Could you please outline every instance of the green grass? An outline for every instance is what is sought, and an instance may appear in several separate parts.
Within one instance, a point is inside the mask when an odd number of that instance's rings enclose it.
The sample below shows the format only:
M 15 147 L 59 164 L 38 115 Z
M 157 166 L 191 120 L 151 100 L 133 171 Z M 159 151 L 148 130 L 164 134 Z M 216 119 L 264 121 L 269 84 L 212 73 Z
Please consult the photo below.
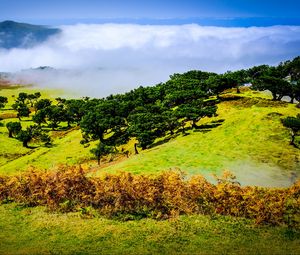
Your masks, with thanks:
M 47 213 L 43 207 L 29 208 L 24 208 L 14 204 L 0 205 L 0 254 L 132 254 L 300 254 L 300 233 L 295 231 L 289 231 L 286 227 L 256 226 L 252 221 L 219 216 L 214 218 L 206 216 L 182 216 L 178 218 L 164 221 L 158 221 L 150 219 L 122 222 L 103 218 L 99 216 L 89 219 L 82 218 L 80 212 L 67 214 Z

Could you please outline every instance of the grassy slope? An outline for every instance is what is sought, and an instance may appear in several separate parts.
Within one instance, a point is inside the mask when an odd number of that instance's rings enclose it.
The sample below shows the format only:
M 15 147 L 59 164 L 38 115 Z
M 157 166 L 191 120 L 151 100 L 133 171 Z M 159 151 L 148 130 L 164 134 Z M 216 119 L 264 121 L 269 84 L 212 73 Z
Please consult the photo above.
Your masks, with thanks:
M 55 138 L 53 148 L 39 147 L 33 150 L 31 149 L 23 148 L 20 142 L 15 139 L 9 139 L 6 127 L 0 127 L 0 173 L 7 174 L 15 174 L 26 169 L 30 166 L 47 169 L 55 166 L 59 163 L 70 164 L 75 164 L 91 157 L 89 152 L 90 148 L 85 148 L 79 143 L 82 138 L 80 130 L 74 129 L 69 132 L 57 131 L 51 133 Z M 14 98 L 21 92 L 33 93 L 34 92 L 40 91 L 42 95 L 42 98 L 56 98 L 64 92 L 57 90 L 46 90 L 26 88 L 18 88 L 16 89 L 6 89 L 0 91 L 1 95 L 8 97 L 9 101 L 4 110 L 0 111 L 0 116 L 6 119 L 2 120 L 4 124 L 10 121 L 18 121 L 18 118 L 5 118 L 7 115 L 16 114 L 11 110 L 11 106 L 15 99 Z M 29 119 L 24 118 L 21 123 L 23 128 L 33 124 Z
M 213 172 L 218 174 L 224 169 L 228 169 L 232 171 L 237 175 L 239 180 L 245 184 L 249 184 L 254 183 L 258 185 L 275 186 L 286 186 L 290 184 L 289 179 L 290 171 L 300 171 L 300 154 L 298 150 L 289 145 L 289 131 L 283 127 L 279 119 L 283 116 L 293 116 L 300 112 L 295 106 L 290 104 L 276 107 L 261 107 L 257 106 L 245 107 L 247 104 L 236 102 L 224 102 L 218 105 L 218 116 L 212 119 L 204 119 L 200 122 L 203 124 L 212 120 L 225 119 L 222 125 L 213 129 L 206 133 L 189 131 L 190 135 L 183 137 L 181 136 L 169 142 L 136 155 L 125 161 L 102 169 L 99 173 L 104 171 L 113 172 L 120 170 L 130 171 L 136 173 L 153 173 L 171 168 L 178 167 L 190 174 L 200 173 L 205 175 L 209 178 L 209 173 Z M 273 113 L 283 114 L 279 116 Z
M 97 174 L 105 172 L 115 172 L 119 170 L 130 171 L 136 173 L 144 173 L 153 174 L 171 168 L 179 168 L 190 174 L 200 173 L 209 178 L 211 172 L 219 174 L 223 169 L 228 169 L 235 173 L 240 181 L 244 184 L 252 184 L 270 186 L 288 186 L 290 182 L 290 171 L 300 172 L 300 154 L 298 150 L 289 145 L 289 133 L 280 122 L 281 116 L 295 115 L 300 112 L 293 104 L 271 106 L 267 103 L 259 103 L 251 106 L 252 102 L 228 101 L 218 105 L 218 116 L 211 119 L 202 119 L 200 125 L 215 120 L 225 119 L 221 126 L 214 128 L 209 132 L 200 132 L 190 131 L 188 136 L 180 136 L 166 143 L 142 152 L 138 155 L 132 155 L 129 159 L 105 165 Z M 29 165 L 48 169 L 60 163 L 75 164 L 91 158 L 89 151 L 91 147 L 85 148 L 79 144 L 81 137 L 80 130 L 75 129 L 67 133 L 59 132 L 54 132 L 55 139 L 53 148 L 39 147 L 32 151 L 21 147 L 19 142 L 14 139 L 8 139 L 6 127 L 1 127 L 0 132 L 0 155 L 0 173 L 14 174 L 27 169 Z M 24 87 L 14 90 L 2 90 L 1 95 L 9 96 L 10 102 L 2 114 L 8 112 L 13 100 L 12 95 L 17 95 L 20 91 L 24 91 Z M 242 95 L 248 98 L 263 97 L 267 98 L 268 96 L 260 93 L 256 94 L 246 90 Z M 42 91 L 42 96 L 53 98 L 63 92 L 55 91 Z M 24 127 L 31 124 L 30 120 L 21 122 Z M 126 147 L 133 153 L 133 142 Z M 95 166 L 95 162 L 88 162 L 87 166 Z M 15 119 L 7 119 L 3 122 L 11 121 Z M 283 114 L 279 117 L 274 113 Z M 34 92 L 29 89 L 25 92 Z
M 217 217 L 213 219 L 206 216 L 182 216 L 177 219 L 164 221 L 158 221 L 147 219 L 135 221 L 123 222 L 96 217 L 91 219 L 82 219 L 80 213 L 58 214 L 46 213 L 42 207 L 32 208 L 23 208 L 12 204 L 0 206 L 0 254 L 300 254 L 300 235 L 296 233 L 289 234 L 288 229 L 284 227 L 255 226 L 251 221 L 226 217 Z

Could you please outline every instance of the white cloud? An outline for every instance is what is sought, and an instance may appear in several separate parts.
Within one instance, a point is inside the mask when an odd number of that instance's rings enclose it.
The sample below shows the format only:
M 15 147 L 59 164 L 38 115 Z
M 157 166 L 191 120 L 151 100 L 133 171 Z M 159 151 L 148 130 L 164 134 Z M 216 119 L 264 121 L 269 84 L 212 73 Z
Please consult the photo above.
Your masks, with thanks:
M 122 92 L 140 85 L 151 85 L 167 79 L 169 75 L 175 72 L 182 72 L 193 69 L 198 69 L 219 72 L 244 68 L 259 64 L 276 64 L 280 61 L 300 55 L 300 27 L 286 26 L 238 28 L 205 27 L 197 25 L 167 26 L 116 24 L 90 25 L 81 24 L 69 26 L 61 26 L 62 33 L 33 48 L 23 49 L 0 50 L 0 71 L 15 71 L 42 66 L 47 66 L 70 71 L 22 72 L 18 74 L 25 80 L 46 86 L 72 88 L 90 96 L 104 96 L 111 93 Z

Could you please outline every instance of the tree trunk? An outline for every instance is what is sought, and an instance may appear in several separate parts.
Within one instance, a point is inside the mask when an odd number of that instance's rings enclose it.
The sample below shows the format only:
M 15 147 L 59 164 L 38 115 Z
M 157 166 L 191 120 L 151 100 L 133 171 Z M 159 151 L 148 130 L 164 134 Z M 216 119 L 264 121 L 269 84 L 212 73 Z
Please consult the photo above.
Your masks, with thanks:
M 293 105 L 294 101 L 294 97 L 291 97 L 290 103 L 292 103 Z
M 137 145 L 139 144 L 135 143 L 134 146 L 135 154 L 139 154 L 138 150 L 137 149 Z
M 28 141 L 23 141 L 23 147 L 28 148 Z
M 101 155 L 97 156 L 97 160 L 98 166 L 100 166 L 100 162 L 101 158 L 100 156 Z
M 194 120 L 192 122 L 192 128 L 196 129 L 200 127 L 195 123 L 198 121 Z
M 103 143 L 104 143 L 104 140 L 103 135 L 102 133 L 99 137 L 100 142 Z
M 12 135 L 12 131 L 9 130 L 9 138 L 10 138 L 14 137 Z
M 283 97 L 283 95 L 279 95 L 281 96 L 278 96 L 277 100 L 280 101 L 281 101 L 281 100 Z
M 240 94 L 241 92 L 239 86 L 236 87 L 237 91 L 237 94 Z
M 187 134 L 185 132 L 185 123 L 184 123 L 182 124 L 181 125 L 181 130 L 183 135 Z
M 290 145 L 293 145 L 294 147 L 299 149 L 299 148 L 295 143 L 295 139 L 296 135 L 294 131 L 292 129 L 291 131 L 291 135 L 292 137 L 291 138 Z

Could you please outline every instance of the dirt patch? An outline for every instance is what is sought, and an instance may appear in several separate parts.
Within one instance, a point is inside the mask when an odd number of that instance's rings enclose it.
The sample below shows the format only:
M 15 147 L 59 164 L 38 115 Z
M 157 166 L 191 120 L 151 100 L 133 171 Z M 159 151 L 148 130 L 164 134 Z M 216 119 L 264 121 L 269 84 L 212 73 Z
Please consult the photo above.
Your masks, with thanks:
M 6 119 L 17 118 L 17 113 L 5 112 L 1 113 L 0 114 L 0 119 Z
M 59 139 L 64 137 L 71 132 L 75 130 L 77 130 L 81 127 L 77 126 L 72 128 L 71 128 L 67 130 L 59 131 L 51 131 L 51 137 L 57 139 L 57 138 Z
M 269 99 L 259 98 L 258 97 L 252 98 L 245 97 L 235 101 L 231 101 L 230 104 L 235 107 L 239 107 L 248 108 L 253 106 L 260 107 L 287 107 L 288 105 L 288 103 L 283 101 L 274 101 Z

